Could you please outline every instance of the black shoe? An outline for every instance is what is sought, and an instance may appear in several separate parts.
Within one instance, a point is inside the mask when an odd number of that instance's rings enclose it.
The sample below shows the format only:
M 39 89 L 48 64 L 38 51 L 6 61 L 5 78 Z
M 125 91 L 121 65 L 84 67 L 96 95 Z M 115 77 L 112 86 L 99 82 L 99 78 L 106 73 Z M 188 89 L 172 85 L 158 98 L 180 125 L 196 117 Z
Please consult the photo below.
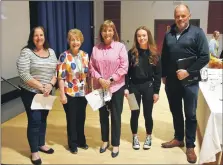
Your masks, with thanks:
M 105 148 L 100 147 L 100 148 L 99 152 L 102 153 L 104 153 L 109 146 L 109 142 Z
M 36 160 L 32 160 L 32 156 L 30 156 L 30 157 L 32 164 L 37 165 L 41 165 L 42 163 L 41 159 L 40 158 Z
M 112 158 L 114 158 L 118 156 L 119 155 L 119 151 L 115 153 L 113 151 L 111 154 Z
M 90 147 L 86 144 L 82 145 L 78 145 L 78 148 L 82 148 L 82 149 L 86 150 Z
M 53 154 L 54 152 L 54 151 L 51 147 L 50 149 L 46 151 L 42 149 L 39 147 L 39 151 L 47 154 Z
M 77 154 L 78 152 L 78 148 L 76 147 L 71 149 L 70 147 L 70 152 L 73 154 Z

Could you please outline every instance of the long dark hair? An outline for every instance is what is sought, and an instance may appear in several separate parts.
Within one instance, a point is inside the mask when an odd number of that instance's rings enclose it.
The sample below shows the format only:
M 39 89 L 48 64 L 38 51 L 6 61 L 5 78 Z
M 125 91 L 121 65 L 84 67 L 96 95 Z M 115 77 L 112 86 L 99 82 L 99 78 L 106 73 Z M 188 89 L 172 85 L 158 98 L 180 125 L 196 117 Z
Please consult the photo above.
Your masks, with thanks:
M 47 39 L 47 35 L 46 32 L 42 26 L 39 26 L 32 28 L 31 33 L 30 31 L 28 42 L 27 40 L 27 45 L 21 49 L 28 48 L 32 50 L 34 50 L 36 47 L 33 41 L 34 34 L 36 29 L 40 28 L 43 32 L 44 34 L 45 41 L 43 45 L 43 46 L 45 50 L 49 48 L 50 47 Z
M 148 38 L 148 49 L 151 53 L 151 56 L 150 54 L 148 61 L 149 59 L 149 63 L 156 65 L 159 59 L 159 54 L 157 50 L 157 47 L 150 31 L 147 27 L 143 26 L 140 26 L 140 27 L 136 29 L 134 36 L 134 42 L 132 47 L 130 51 L 134 55 L 136 60 L 136 65 L 138 62 L 138 58 L 139 54 L 138 49 L 140 48 L 139 44 L 137 40 L 137 32 L 140 30 L 145 30 L 147 32 Z

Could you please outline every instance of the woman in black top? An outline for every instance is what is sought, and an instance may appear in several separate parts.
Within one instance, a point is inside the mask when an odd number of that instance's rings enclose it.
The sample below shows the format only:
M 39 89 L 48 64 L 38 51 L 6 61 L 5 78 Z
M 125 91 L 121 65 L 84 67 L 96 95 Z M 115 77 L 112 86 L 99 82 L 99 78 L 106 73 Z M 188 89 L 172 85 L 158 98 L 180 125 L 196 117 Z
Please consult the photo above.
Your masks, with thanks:
M 149 29 L 144 26 L 140 26 L 136 31 L 134 37 L 134 43 L 132 47 L 128 53 L 129 61 L 129 68 L 128 73 L 126 76 L 126 83 L 125 96 L 127 97 L 129 93 L 134 93 L 139 106 L 142 98 L 143 107 L 143 111 L 145 120 L 146 134 L 147 132 L 146 138 L 143 149 L 147 149 L 151 148 L 151 137 L 153 125 L 152 112 L 153 107 L 153 103 L 157 102 L 159 98 L 159 93 L 161 82 L 161 68 L 160 61 L 156 45 Z M 134 149 L 138 150 L 140 147 L 139 141 L 137 136 L 138 122 L 138 118 L 140 113 L 139 109 L 131 111 L 131 128 L 133 136 L 133 142 L 132 144 Z

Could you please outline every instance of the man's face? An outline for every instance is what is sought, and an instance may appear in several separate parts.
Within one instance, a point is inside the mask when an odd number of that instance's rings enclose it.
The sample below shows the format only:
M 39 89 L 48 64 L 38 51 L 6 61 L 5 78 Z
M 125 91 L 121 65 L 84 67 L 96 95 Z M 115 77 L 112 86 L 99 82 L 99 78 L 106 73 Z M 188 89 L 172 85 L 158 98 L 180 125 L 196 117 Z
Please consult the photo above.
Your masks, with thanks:
M 175 22 L 177 26 L 179 31 L 182 31 L 183 30 L 188 26 L 190 17 L 191 16 L 188 10 L 185 6 L 181 5 L 183 6 L 178 6 L 175 10 L 174 16 L 175 18 Z

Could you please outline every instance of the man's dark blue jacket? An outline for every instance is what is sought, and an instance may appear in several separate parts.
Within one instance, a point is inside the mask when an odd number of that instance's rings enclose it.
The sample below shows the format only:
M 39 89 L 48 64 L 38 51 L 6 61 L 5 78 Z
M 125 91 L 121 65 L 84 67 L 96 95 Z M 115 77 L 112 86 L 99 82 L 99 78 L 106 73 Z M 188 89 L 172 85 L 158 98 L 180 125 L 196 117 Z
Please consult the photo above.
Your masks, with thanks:
M 176 61 L 179 59 L 185 58 L 193 56 L 197 56 L 197 60 L 192 66 L 187 69 L 188 73 L 192 76 L 196 76 L 201 73 L 200 72 L 200 68 L 201 70 L 209 61 L 210 56 L 209 55 L 209 51 L 208 42 L 206 37 L 202 29 L 198 27 L 191 25 L 186 29 L 184 30 L 178 40 L 177 40 L 176 36 L 177 32 L 176 30 L 176 26 L 175 24 L 171 26 L 171 30 L 170 31 L 166 33 L 163 44 L 161 59 L 162 61 L 162 77 L 176 77 L 177 65 Z

